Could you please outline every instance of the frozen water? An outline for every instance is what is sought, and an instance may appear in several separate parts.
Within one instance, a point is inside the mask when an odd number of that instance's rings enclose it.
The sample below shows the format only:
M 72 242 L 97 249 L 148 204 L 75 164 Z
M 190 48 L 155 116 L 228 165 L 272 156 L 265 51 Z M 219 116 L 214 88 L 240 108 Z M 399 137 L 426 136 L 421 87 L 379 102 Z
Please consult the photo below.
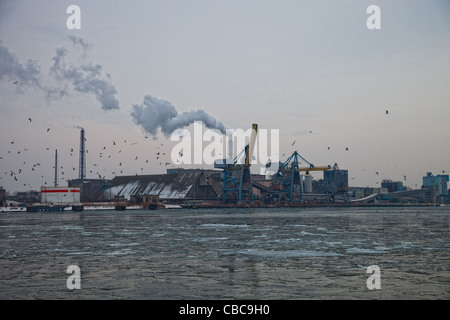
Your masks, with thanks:
M 450 236 L 449 227 L 450 207 L 403 208 L 222 209 L 136 210 L 119 212 L 112 210 L 54 213 L 3 213 L 0 217 L 0 299 L 450 299 Z M 67 269 L 71 265 L 78 265 L 81 270 L 81 289 L 73 292 L 66 287 Z M 366 281 L 370 275 L 366 271 L 370 265 L 379 265 L 381 272 L 381 290 L 367 290 Z

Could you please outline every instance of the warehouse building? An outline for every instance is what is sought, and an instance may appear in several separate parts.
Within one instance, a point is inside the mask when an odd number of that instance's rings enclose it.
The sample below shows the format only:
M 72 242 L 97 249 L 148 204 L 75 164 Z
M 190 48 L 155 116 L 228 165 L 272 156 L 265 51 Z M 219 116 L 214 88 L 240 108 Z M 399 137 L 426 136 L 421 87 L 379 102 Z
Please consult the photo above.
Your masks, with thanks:
M 112 179 L 109 186 L 104 192 L 104 197 L 109 200 L 122 199 L 129 201 L 142 198 L 144 196 L 158 196 L 160 202 L 171 203 L 183 203 L 198 200 L 219 200 L 222 192 L 221 171 L 196 169 L 169 169 L 166 174 L 145 175 L 123 176 L 119 176 Z
M 68 181 L 68 186 L 78 188 L 80 189 L 80 201 L 83 203 L 96 202 L 100 202 L 105 201 L 104 194 L 105 190 L 109 188 L 111 180 L 101 179 L 74 179 Z

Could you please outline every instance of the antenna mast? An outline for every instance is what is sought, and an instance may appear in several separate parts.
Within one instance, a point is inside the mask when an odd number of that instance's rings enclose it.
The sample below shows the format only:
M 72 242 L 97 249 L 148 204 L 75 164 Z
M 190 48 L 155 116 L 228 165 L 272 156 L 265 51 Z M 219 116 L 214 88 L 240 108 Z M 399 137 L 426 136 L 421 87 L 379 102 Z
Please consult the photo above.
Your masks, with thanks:
M 85 132 L 83 128 L 81 128 L 80 137 L 80 149 L 79 168 L 79 179 L 84 180 L 86 177 L 86 173 L 85 154 Z

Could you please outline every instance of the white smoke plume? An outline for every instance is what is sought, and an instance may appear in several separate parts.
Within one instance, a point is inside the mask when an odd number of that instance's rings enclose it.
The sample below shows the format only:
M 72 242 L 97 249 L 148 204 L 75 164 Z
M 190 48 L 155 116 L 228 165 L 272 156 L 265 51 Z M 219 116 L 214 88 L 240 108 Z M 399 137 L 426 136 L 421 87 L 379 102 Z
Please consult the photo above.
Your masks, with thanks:
M 119 103 L 116 98 L 117 90 L 112 84 L 109 74 L 104 74 L 102 65 L 87 62 L 87 54 L 92 46 L 87 40 L 74 36 L 70 36 L 66 39 L 71 43 L 70 49 L 81 49 L 81 56 L 75 54 L 75 58 L 82 58 L 82 62 L 74 65 L 70 50 L 65 46 L 56 49 L 47 78 L 44 78 L 36 61 L 30 60 L 23 66 L 0 40 L 0 80 L 7 80 L 16 85 L 19 91 L 27 87 L 40 89 L 45 93 L 48 99 L 60 98 L 70 94 L 74 91 L 85 94 L 93 94 L 104 110 L 114 110 L 119 109 Z M 133 121 L 148 133 L 156 137 L 159 129 L 167 137 L 177 129 L 186 127 L 197 121 L 201 121 L 207 128 L 216 129 L 225 135 L 226 129 L 224 125 L 202 109 L 195 110 L 179 114 L 174 106 L 169 102 L 146 94 L 142 105 L 133 105 L 131 115 Z
M 174 106 L 168 101 L 160 99 L 150 95 L 146 95 L 142 104 L 140 105 L 133 105 L 131 116 L 134 122 L 139 125 L 148 133 L 156 137 L 159 128 L 163 134 L 167 137 L 174 131 L 177 129 L 186 127 L 196 121 L 201 121 L 206 127 L 219 130 L 221 133 L 225 134 L 226 130 L 225 126 L 207 113 L 201 109 L 186 112 L 179 114 Z
M 92 44 L 82 38 L 71 35 L 67 37 L 72 43 L 75 46 L 79 46 L 83 49 L 84 53 L 92 47 Z
M 42 88 L 40 78 L 40 68 L 36 61 L 28 60 L 26 64 L 22 65 L 18 60 L 15 55 L 11 53 L 7 47 L 3 45 L 3 43 L 0 39 L 0 80 L 4 80 L 9 81 L 17 86 L 17 89 L 21 92 L 23 92 L 24 88 Z
M 56 54 L 52 59 L 52 65 L 50 68 L 49 77 L 44 79 L 38 63 L 33 60 L 28 60 L 25 65 L 19 62 L 15 55 L 0 41 L 0 80 L 11 81 L 21 93 L 27 88 L 33 88 L 42 90 L 46 95 L 48 99 L 60 98 L 75 91 L 85 94 L 93 94 L 100 103 L 103 110 L 112 110 L 119 109 L 119 103 L 116 98 L 117 90 L 111 83 L 109 74 L 104 75 L 102 65 L 98 64 L 92 64 L 91 62 L 75 65 L 69 65 L 66 58 L 70 52 L 66 47 L 61 47 L 56 49 Z M 68 39 L 74 48 L 82 48 L 81 56 L 85 62 L 87 51 L 91 48 L 91 44 L 85 40 L 81 38 L 69 35 Z
M 62 96 L 67 95 L 71 87 L 80 93 L 93 94 L 100 103 L 103 110 L 112 110 L 119 109 L 119 103 L 115 96 L 117 92 L 116 88 L 111 84 L 109 75 L 103 76 L 103 67 L 98 64 L 84 64 L 80 66 L 67 66 L 66 57 L 69 52 L 65 47 L 56 48 L 56 54 L 53 58 L 53 64 L 50 70 L 50 74 L 54 76 L 59 82 L 59 86 L 51 89 L 47 92 L 49 97 L 56 95 Z M 72 35 L 69 39 L 74 46 L 80 46 L 83 51 L 82 53 L 84 57 L 87 51 L 91 46 L 88 42 Z M 61 83 L 66 86 L 61 87 Z

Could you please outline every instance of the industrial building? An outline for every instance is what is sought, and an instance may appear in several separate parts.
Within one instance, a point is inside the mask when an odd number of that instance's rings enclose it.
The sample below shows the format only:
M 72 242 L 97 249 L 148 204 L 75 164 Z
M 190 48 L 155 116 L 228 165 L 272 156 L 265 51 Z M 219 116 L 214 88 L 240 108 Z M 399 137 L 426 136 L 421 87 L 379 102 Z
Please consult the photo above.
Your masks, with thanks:
M 41 192 L 40 194 L 41 198 L 40 202 L 44 204 L 71 205 L 76 203 L 80 203 L 80 188 L 60 187 L 41 187 Z
M 226 203 L 247 203 L 257 200 L 267 203 L 302 203 L 304 195 L 313 195 L 312 199 L 319 198 L 326 201 L 334 201 L 334 195 L 343 194 L 348 201 L 348 170 L 339 170 L 336 163 L 333 168 L 329 165 L 325 166 L 316 166 L 304 158 L 296 151 L 285 161 L 279 163 L 278 171 L 268 181 L 262 176 L 251 174 L 251 162 L 258 129 L 258 124 L 252 124 L 252 132 L 248 144 L 233 160 L 223 159 L 215 161 L 214 168 L 219 170 L 181 169 L 169 169 L 166 174 L 115 177 L 104 192 L 103 197 L 109 200 L 143 201 L 147 196 L 158 196 L 160 201 L 168 203 L 183 203 L 199 201 L 220 201 Z M 312 171 L 324 171 L 324 178 L 319 189 L 320 195 L 315 195 L 313 186 Z M 308 163 L 307 167 L 300 167 L 299 163 Z
M 427 175 L 423 177 L 422 189 L 427 189 L 430 196 L 430 200 L 439 203 L 450 203 L 450 193 L 448 187 L 449 175 L 438 175 L 434 176 L 431 172 L 427 172 Z
M 435 187 L 437 188 L 438 195 L 441 196 L 447 196 L 448 194 L 448 189 L 447 184 L 449 180 L 449 175 L 441 175 L 433 176 L 431 172 L 427 172 L 427 174 L 423 179 L 423 183 L 422 188 Z
M 110 186 L 104 192 L 104 197 L 109 200 L 125 200 L 129 201 L 144 196 L 158 196 L 160 202 L 173 203 L 185 203 L 191 201 L 220 200 L 221 190 L 221 175 L 220 171 L 196 169 L 169 169 L 166 174 L 123 176 L 118 176 L 111 180 Z
M 105 191 L 110 187 L 111 180 L 101 179 L 76 179 L 68 181 L 68 186 L 71 187 L 80 189 L 80 200 L 82 203 L 93 202 L 99 202 L 107 200 L 104 196 Z
M 295 151 L 283 162 L 278 162 L 278 171 L 269 177 L 251 173 L 251 162 L 258 128 L 258 124 L 253 124 L 251 137 L 247 146 L 233 159 L 222 159 L 215 161 L 213 170 L 176 168 L 167 170 L 165 174 L 117 176 L 111 180 L 103 179 L 86 179 L 85 132 L 81 128 L 80 137 L 79 179 L 68 180 L 68 187 L 57 186 L 58 177 L 57 166 L 57 151 L 55 151 L 55 187 L 42 187 L 40 193 L 34 192 L 41 196 L 39 200 L 15 197 L 25 203 L 32 203 L 40 200 L 41 204 L 54 204 L 62 207 L 71 205 L 81 210 L 86 203 L 116 202 L 120 204 L 129 203 L 151 207 L 157 207 L 161 204 L 199 204 L 204 205 L 226 203 L 236 204 L 263 203 L 271 205 L 332 203 L 338 202 L 349 203 L 441 203 L 450 200 L 447 184 L 449 180 L 449 175 L 432 175 L 430 171 L 423 179 L 422 189 L 416 190 L 406 190 L 402 182 L 385 179 L 381 182 L 381 188 L 349 188 L 348 179 L 348 170 L 339 169 L 338 164 L 320 166 L 316 166 Z M 323 171 L 323 179 L 313 180 L 312 172 Z M 5 191 L 0 189 L 0 204 L 5 202 Z
M 331 194 L 348 192 L 349 185 L 348 184 L 348 170 L 342 170 L 338 168 L 336 163 L 331 170 L 324 171 L 323 175 L 323 179 L 321 180 L 314 181 L 313 186 L 313 193 L 327 193 Z
M 388 192 L 395 192 L 406 191 L 406 189 L 403 185 L 403 182 L 399 181 L 394 181 L 387 179 L 383 179 L 381 183 L 381 187 L 384 188 L 386 188 Z
M 1 185 L 0 187 L 0 205 L 1 207 L 6 206 L 6 191 Z

